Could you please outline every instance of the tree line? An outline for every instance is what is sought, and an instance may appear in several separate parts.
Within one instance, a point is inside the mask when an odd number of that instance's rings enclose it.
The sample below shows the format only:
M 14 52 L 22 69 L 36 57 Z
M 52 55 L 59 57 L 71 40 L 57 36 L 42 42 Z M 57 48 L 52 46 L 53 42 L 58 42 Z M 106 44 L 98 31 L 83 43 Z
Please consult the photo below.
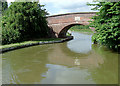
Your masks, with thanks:
M 44 38 L 48 36 L 49 34 L 49 30 L 47 24 L 46 18 L 45 17 L 48 13 L 47 14 L 46 9 L 42 8 L 44 7 L 42 4 L 41 6 L 39 2 L 34 2 L 30 1 L 32 2 L 11 2 L 11 4 L 8 8 L 7 4 L 6 6 L 7 2 L 2 2 L 2 43 L 3 45 L 6 44 L 14 43 L 23 41 L 32 39 L 37 38 Z
M 90 27 L 94 27 L 95 28 L 95 32 L 93 36 L 92 37 L 92 41 L 93 39 L 94 43 L 97 43 L 108 46 L 111 49 L 115 50 L 119 50 L 120 44 L 120 1 L 116 1 L 118 2 L 98 2 L 95 4 L 89 4 L 88 2 L 88 5 L 92 6 L 96 6 L 92 9 L 94 10 L 98 10 L 99 11 L 95 14 L 97 15 L 92 17 L 93 21 L 90 21 Z

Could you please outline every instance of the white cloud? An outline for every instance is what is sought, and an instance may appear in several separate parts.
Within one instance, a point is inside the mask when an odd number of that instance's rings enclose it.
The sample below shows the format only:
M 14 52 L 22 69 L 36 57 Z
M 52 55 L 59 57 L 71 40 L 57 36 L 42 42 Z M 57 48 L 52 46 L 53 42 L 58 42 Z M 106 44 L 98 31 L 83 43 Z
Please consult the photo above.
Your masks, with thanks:
M 49 13 L 51 14 L 49 15 L 61 14 L 75 12 L 91 12 L 92 10 L 91 11 L 92 6 L 87 6 L 86 3 L 88 2 L 92 3 L 93 0 L 39 0 L 40 2 L 40 4 L 44 4 L 45 5 L 44 9 L 45 7 L 48 12 Z M 7 0 L 8 3 L 16 1 L 14 0 Z
M 92 10 L 91 9 L 92 7 L 86 5 L 87 1 L 88 2 L 92 3 L 93 0 L 40 0 L 41 5 L 42 4 L 45 4 L 45 8 L 47 9 L 50 14 L 51 15 L 55 14 L 59 14 L 73 12 L 91 12 Z
M 16 1 L 14 0 L 7 0 L 8 3 Z

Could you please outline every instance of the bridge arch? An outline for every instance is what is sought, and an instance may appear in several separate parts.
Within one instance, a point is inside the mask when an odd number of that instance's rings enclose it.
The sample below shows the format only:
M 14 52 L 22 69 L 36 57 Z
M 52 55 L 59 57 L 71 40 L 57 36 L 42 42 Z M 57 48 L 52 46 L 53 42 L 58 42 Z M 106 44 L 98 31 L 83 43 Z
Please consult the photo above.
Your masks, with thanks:
M 69 28 L 75 25 L 87 25 L 90 23 L 88 21 L 92 20 L 91 17 L 97 14 L 95 13 L 97 12 L 81 12 L 77 13 L 73 13 L 61 14 L 57 15 L 47 16 L 48 26 L 51 27 L 52 30 L 50 30 L 54 32 L 50 35 L 53 35 L 58 38 L 58 37 L 62 37 L 62 38 L 66 36 L 66 32 L 67 32 Z
M 82 25 L 84 24 L 72 23 L 74 24 L 70 24 L 63 27 L 63 30 L 62 28 L 58 35 L 58 38 L 62 38 L 66 37 L 66 34 L 69 29 L 74 26 L 78 25 Z

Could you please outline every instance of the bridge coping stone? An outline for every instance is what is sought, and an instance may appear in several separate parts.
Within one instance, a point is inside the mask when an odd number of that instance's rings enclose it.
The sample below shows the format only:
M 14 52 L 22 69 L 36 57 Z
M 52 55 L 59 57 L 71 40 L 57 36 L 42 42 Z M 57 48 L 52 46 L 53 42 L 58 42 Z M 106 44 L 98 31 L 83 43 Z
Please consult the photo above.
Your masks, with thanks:
M 46 16 L 47 18 L 50 17 L 62 16 L 66 15 L 79 14 L 96 14 L 98 12 L 76 12 L 72 13 L 69 13 L 63 14 L 51 15 Z

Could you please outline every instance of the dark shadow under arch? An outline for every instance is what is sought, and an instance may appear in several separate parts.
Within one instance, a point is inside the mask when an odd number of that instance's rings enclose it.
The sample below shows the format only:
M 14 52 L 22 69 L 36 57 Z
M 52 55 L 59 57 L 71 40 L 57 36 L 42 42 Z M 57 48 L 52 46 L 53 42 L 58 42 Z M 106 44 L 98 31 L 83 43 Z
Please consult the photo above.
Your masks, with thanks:
M 60 31 L 59 35 L 58 33 L 58 38 L 65 38 L 66 36 L 67 31 L 72 27 L 76 25 L 84 25 L 82 24 L 70 24 L 66 26 Z

